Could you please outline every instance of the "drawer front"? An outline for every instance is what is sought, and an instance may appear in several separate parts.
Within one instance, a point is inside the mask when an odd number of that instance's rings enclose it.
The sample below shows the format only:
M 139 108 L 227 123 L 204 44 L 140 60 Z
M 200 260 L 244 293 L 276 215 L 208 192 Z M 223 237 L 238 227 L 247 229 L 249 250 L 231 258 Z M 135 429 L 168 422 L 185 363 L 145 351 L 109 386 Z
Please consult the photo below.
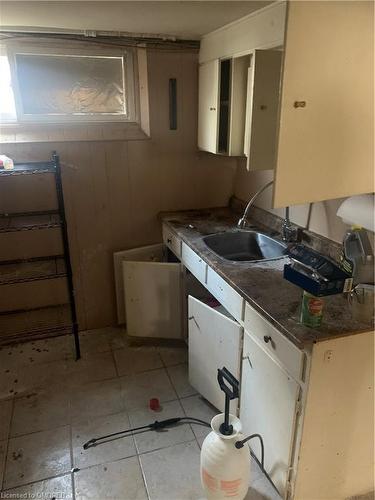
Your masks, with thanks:
M 212 294 L 228 311 L 236 320 L 242 322 L 243 320 L 243 311 L 244 299 L 222 278 L 214 271 L 208 266 L 207 275 L 207 288 Z
M 290 373 L 296 380 L 301 380 L 303 367 L 304 353 L 299 349 L 272 325 L 255 311 L 250 305 L 246 303 L 245 310 L 245 319 L 244 324 L 245 330 L 255 337 L 263 348 L 282 364 L 286 371 Z
M 183 263 L 191 272 L 202 284 L 206 284 L 206 273 L 207 265 L 189 246 L 182 242 L 182 255 L 181 259 Z
M 181 240 L 165 225 L 163 225 L 163 241 L 166 246 L 178 257 L 181 258 Z

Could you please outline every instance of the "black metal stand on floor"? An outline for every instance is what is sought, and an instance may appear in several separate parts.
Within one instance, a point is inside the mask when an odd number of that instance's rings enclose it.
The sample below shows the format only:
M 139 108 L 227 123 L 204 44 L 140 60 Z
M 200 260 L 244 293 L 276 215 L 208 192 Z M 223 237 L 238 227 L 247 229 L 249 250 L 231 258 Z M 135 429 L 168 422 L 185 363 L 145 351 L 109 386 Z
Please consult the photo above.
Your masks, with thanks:
M 65 208 L 62 184 L 60 160 L 56 152 L 54 150 L 52 157 L 55 164 L 55 179 L 59 210 L 61 225 L 61 229 L 66 266 L 66 270 L 68 285 L 69 298 L 71 309 L 72 331 L 74 337 L 76 357 L 77 361 L 81 357 L 80 348 L 77 317 L 75 301 L 75 296 L 73 278 L 71 263 L 67 226 L 65 212 Z
M 8 259 L 0 261 L 0 286 L 30 281 L 66 277 L 68 286 L 69 303 L 71 324 L 71 330 L 74 337 L 76 358 L 80 359 L 80 347 L 74 287 L 69 244 L 62 183 L 60 162 L 57 153 L 53 151 L 52 160 L 48 162 L 29 162 L 15 165 L 13 170 L 0 170 L 0 178 L 12 176 L 39 174 L 54 174 L 58 205 L 58 210 L 37 211 L 9 213 L 0 213 L 0 233 L 11 233 L 15 231 L 46 229 L 60 227 L 63 246 L 63 254 L 37 257 Z M 56 262 L 56 272 L 51 274 L 21 277 L 17 271 L 15 277 L 2 277 L 1 266 L 17 265 L 39 261 L 48 261 L 49 259 Z M 63 260 L 65 264 L 65 272 L 57 271 L 57 260 Z M 2 311 L 0 315 L 13 315 L 20 312 L 14 309 L 10 311 Z M 50 332 L 57 331 L 59 327 L 47 328 L 42 331 L 46 336 Z M 20 311 L 24 313 L 32 311 L 43 310 L 41 306 Z M 56 304 L 45 308 L 57 308 L 66 304 Z M 60 330 L 66 330 L 67 326 L 63 325 Z M 17 339 L 17 334 L 12 338 Z M 32 215 L 32 223 L 29 222 Z

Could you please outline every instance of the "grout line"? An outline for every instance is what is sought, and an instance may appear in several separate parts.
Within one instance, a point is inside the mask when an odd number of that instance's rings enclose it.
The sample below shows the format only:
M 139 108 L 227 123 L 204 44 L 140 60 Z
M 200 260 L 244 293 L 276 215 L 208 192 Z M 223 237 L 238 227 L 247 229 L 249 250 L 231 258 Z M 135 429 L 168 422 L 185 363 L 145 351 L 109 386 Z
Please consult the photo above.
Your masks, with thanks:
M 64 427 L 68 427 L 70 424 L 68 421 L 67 423 L 56 426 L 51 428 L 38 430 L 33 431 L 23 434 L 18 434 L 14 436 L 9 435 L 9 440 L 12 440 L 21 438 L 33 435 L 44 432 L 49 432 L 60 429 Z
M 8 429 L 6 440 L 5 451 L 3 462 L 3 467 L 1 480 L 0 484 L 1 488 L 1 492 L 3 489 L 5 484 L 5 480 L 7 468 L 9 447 L 11 437 L 10 436 L 11 427 L 13 419 L 15 402 L 14 401 L 14 397 L 12 400 L 11 415 L 9 420 Z
M 143 468 L 143 466 L 141 462 L 140 457 L 138 454 L 137 457 L 138 463 L 140 468 L 143 481 L 145 489 L 147 496 L 148 499 L 150 499 L 150 495 L 148 489 L 145 472 Z
M 185 441 L 178 442 L 164 446 L 159 447 L 154 449 L 143 452 L 138 455 L 139 457 L 153 453 L 159 451 L 171 448 L 177 446 L 190 443 L 194 443 L 196 442 L 195 438 L 193 439 L 189 439 Z
M 110 349 L 111 356 L 114 364 L 116 375 L 117 378 L 120 378 L 119 372 L 116 360 L 114 353 L 112 349 Z
M 69 436 L 70 454 L 71 470 L 70 474 L 71 478 L 72 494 L 73 500 L 75 500 L 75 482 L 74 473 L 72 470 L 75 466 L 74 462 L 73 445 L 72 426 L 73 425 L 69 424 Z M 69 415 L 70 417 L 70 412 Z

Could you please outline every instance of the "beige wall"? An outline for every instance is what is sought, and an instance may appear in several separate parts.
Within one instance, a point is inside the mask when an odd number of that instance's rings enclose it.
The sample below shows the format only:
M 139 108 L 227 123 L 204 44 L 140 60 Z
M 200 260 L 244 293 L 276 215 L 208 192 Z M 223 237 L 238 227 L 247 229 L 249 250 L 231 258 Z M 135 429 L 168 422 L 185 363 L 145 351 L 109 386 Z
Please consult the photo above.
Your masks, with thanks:
M 226 205 L 233 191 L 236 166 L 236 160 L 197 152 L 196 144 L 197 130 L 197 54 L 154 51 L 148 56 L 151 139 L 147 140 L 25 143 L 2 145 L 1 150 L 17 160 L 45 160 L 49 158 L 52 150 L 56 149 L 65 165 L 63 169 L 63 180 L 72 253 L 73 269 L 77 291 L 77 301 L 80 329 L 96 328 L 116 323 L 112 256 L 114 251 L 131 248 L 160 241 L 161 233 L 157 215 L 161 211 Z M 168 102 L 168 79 L 172 77 L 177 78 L 178 110 L 178 131 L 169 131 Z
M 345 224 L 336 216 L 336 212 L 343 199 L 335 199 L 312 204 L 310 209 L 310 204 L 292 206 L 290 212 L 290 217 L 293 222 L 314 232 L 341 243 L 346 230 L 350 227 Z M 247 172 L 245 160 L 238 160 L 238 168 L 235 180 L 235 195 L 239 198 L 246 201 L 261 187 L 269 181 L 273 179 L 273 170 L 253 172 Z M 282 217 L 286 214 L 284 209 L 272 209 L 272 186 L 260 195 L 255 205 Z

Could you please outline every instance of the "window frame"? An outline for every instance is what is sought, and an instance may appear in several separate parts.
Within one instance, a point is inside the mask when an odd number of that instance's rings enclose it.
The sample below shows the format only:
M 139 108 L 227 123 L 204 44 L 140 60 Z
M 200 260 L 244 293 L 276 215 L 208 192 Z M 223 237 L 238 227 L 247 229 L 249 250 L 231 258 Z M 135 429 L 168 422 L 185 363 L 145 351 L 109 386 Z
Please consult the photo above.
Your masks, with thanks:
M 79 43 L 67 43 L 63 46 L 57 42 L 50 43 L 44 42 L 25 45 L 21 43 L 10 43 L 6 45 L 6 52 L 9 62 L 17 117 L 15 122 L 7 122 L 5 123 L 32 124 L 74 124 L 97 123 L 133 123 L 138 121 L 138 96 L 135 89 L 138 88 L 138 81 L 136 77 L 136 59 L 134 50 L 130 48 L 115 47 L 107 47 L 95 44 L 90 46 L 86 43 L 81 45 Z M 123 60 L 123 71 L 124 89 L 127 114 L 121 115 L 112 114 L 84 115 L 66 115 L 28 114 L 24 113 L 17 71 L 17 55 L 45 55 L 49 56 L 53 55 L 62 56 L 115 57 L 121 57 Z

